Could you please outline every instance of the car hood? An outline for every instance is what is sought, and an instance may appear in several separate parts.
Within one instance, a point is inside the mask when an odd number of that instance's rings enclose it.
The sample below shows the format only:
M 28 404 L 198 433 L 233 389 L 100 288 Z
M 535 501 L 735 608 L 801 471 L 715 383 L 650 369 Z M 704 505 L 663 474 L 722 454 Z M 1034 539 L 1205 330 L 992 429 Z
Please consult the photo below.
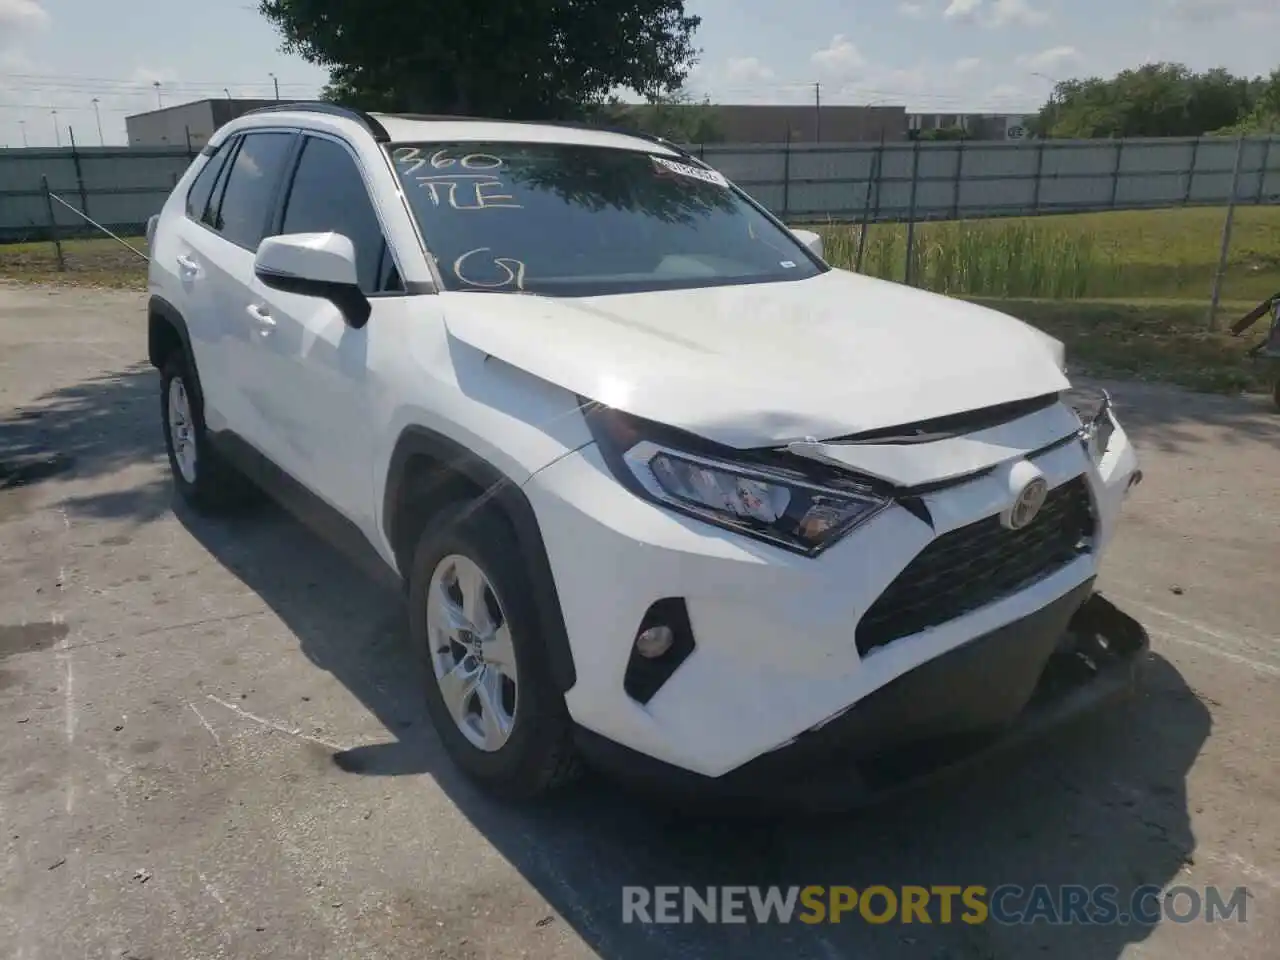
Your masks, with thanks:
M 740 449 L 809 438 L 826 439 L 935 418 L 1056 392 L 1070 386 L 1061 369 L 1060 343 L 1013 318 L 980 306 L 838 269 L 805 280 L 579 298 L 473 293 L 447 294 L 446 323 L 451 335 L 485 353 L 589 399 Z

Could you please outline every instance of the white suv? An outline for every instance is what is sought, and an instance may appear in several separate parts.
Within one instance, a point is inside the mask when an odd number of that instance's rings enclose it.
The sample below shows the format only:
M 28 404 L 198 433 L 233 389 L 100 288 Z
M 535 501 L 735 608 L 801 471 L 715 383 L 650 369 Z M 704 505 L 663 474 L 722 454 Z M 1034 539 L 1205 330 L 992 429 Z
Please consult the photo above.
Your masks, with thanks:
M 149 353 L 162 375 L 162 414 L 174 483 L 196 508 L 217 510 L 261 489 L 404 585 L 431 718 L 454 761 L 487 787 L 528 798 L 564 780 L 581 757 L 642 780 L 719 795 L 859 798 L 976 755 L 1129 687 L 1146 635 L 1092 592 L 1124 495 L 1139 476 L 1134 452 L 1103 396 L 1069 389 L 1061 344 L 1002 313 L 827 266 L 817 234 L 787 228 L 718 172 L 664 141 L 569 125 L 363 114 L 328 104 L 292 104 L 255 111 L 218 130 L 150 225 Z

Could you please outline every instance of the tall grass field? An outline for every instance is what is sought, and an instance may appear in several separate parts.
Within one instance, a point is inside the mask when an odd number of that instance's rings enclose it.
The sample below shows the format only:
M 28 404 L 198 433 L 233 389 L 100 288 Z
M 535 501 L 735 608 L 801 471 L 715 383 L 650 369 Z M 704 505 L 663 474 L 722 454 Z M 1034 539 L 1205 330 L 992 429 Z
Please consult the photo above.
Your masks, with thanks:
M 912 284 L 946 295 L 1051 299 L 1164 299 L 1208 302 L 1219 256 L 1225 211 L 1212 208 L 1050 216 L 916 225 L 912 250 Z M 1256 302 L 1280 290 L 1280 207 L 1240 207 L 1236 212 L 1222 296 L 1231 302 Z M 905 278 L 907 249 L 905 225 L 871 225 L 863 241 L 860 226 L 818 225 L 831 264 L 855 270 L 862 242 L 862 273 L 899 281 Z

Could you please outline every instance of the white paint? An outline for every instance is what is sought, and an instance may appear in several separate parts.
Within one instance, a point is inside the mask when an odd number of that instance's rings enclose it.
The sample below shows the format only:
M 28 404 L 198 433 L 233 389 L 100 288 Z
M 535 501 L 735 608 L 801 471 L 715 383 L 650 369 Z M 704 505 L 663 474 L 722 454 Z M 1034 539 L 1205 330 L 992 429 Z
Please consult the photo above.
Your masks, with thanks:
M 210 694 L 207 698 L 243 718 L 263 727 L 275 730 L 281 733 L 303 740 L 320 745 L 335 751 L 342 751 L 348 748 L 328 740 L 310 735 L 303 732 L 298 728 L 291 727 L 281 722 L 258 716 L 232 703 L 223 700 Z
M 1257 672 L 1280 677 L 1280 667 L 1260 661 L 1244 655 L 1236 653 L 1187 637 L 1165 632 L 1162 638 L 1173 642 L 1195 648 L 1219 657 L 1247 667 Z
M 216 746 L 221 747 L 221 741 L 215 729 L 193 703 L 188 702 L 188 705 L 196 716 L 201 724 L 207 731 L 214 741 Z
M 1198 850 L 1197 856 L 1229 867 L 1235 873 L 1242 874 L 1251 881 L 1259 883 L 1276 890 L 1280 890 L 1280 874 L 1262 868 L 1236 853 L 1219 854 L 1211 851 L 1206 853 Z
M 58 656 L 64 667 L 64 734 L 67 745 L 67 769 L 64 808 L 68 816 L 74 812 L 76 795 L 75 764 L 72 749 L 74 744 L 77 719 L 77 709 L 75 695 L 75 678 L 71 645 L 71 632 L 69 628 L 62 638 Z M 59 604 L 61 605 L 67 581 L 66 566 L 60 566 L 57 581 Z M 58 508 L 63 524 L 63 532 L 69 536 L 70 528 L 69 516 L 65 507 Z M 66 623 L 62 612 L 55 612 L 51 618 L 56 625 Z
M 217 902 L 221 905 L 225 905 L 226 901 L 214 885 L 201 873 L 199 877 L 207 893 Z
M 1186 627 L 1236 646 L 1248 647 L 1251 643 L 1255 643 L 1280 647 L 1280 638 L 1257 637 L 1252 640 L 1207 625 L 1151 605 L 1143 601 L 1129 598 L 1126 602 L 1142 607 L 1149 612 Z
M 1119 601 L 1196 633 L 1212 638 L 1235 649 L 1228 649 L 1166 628 L 1160 631 L 1159 637 L 1182 645 L 1195 648 L 1249 668 L 1253 671 L 1271 676 L 1280 676 L 1280 665 L 1266 662 L 1237 651 L 1250 649 L 1255 643 L 1276 644 L 1278 640 L 1262 638 L 1252 641 L 1153 606 L 1143 601 L 1118 594 L 1114 594 Z
M 304 279 L 354 285 L 357 281 L 356 255 L 351 238 L 333 232 L 292 234 L 287 236 L 268 237 L 261 242 L 254 258 L 254 270 Z
M 449 335 L 489 355 L 590 399 L 604 377 L 627 387 L 626 412 L 686 430 L 736 448 L 814 438 L 823 439 L 919 421 L 1063 390 L 1071 385 L 1059 368 L 1054 343 L 1030 327 L 994 310 L 840 269 L 802 280 L 560 299 L 522 296 L 477 297 L 468 293 L 440 294 Z M 377 315 L 367 328 L 373 337 Z

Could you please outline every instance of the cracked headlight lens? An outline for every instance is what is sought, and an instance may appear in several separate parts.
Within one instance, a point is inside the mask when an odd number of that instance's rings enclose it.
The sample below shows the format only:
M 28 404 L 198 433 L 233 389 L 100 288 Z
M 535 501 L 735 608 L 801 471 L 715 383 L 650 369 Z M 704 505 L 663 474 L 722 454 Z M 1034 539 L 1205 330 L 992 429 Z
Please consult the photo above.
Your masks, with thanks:
M 686 449 L 670 437 L 649 437 L 649 432 L 668 432 L 607 407 L 590 408 L 587 418 L 607 464 L 619 482 L 639 496 L 685 514 L 744 535 L 811 556 L 818 554 L 893 502 L 852 480 L 846 489 L 810 483 L 797 474 L 757 464 L 734 462 L 731 452 Z

